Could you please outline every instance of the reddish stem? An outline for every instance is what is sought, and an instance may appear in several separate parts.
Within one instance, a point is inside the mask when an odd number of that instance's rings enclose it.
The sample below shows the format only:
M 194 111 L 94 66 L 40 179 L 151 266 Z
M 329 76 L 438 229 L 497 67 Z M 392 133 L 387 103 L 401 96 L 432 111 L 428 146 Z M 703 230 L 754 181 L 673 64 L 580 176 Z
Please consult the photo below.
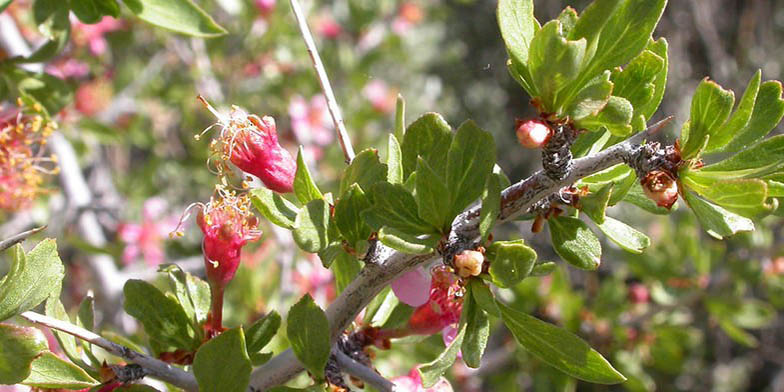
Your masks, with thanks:
M 224 286 L 218 283 L 209 285 L 211 286 L 211 309 L 210 316 L 208 319 L 210 334 L 216 335 L 223 331 L 222 322 L 222 312 L 224 292 Z

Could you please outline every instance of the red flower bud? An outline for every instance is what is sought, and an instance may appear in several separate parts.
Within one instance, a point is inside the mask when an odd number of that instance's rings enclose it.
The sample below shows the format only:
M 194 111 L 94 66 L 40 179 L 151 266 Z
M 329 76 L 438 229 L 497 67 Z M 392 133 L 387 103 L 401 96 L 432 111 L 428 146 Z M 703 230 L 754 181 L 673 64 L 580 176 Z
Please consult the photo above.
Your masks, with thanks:
M 252 114 L 248 114 L 238 107 L 234 106 L 228 117 L 219 113 L 200 96 L 198 97 L 218 119 L 218 125 L 222 128 L 220 135 L 211 145 L 214 155 L 220 156 L 220 162 L 224 164 L 229 161 L 240 169 L 257 177 L 271 190 L 281 193 L 287 193 L 293 191 L 293 182 L 297 167 L 296 162 L 288 151 L 281 147 L 278 141 L 275 122 L 272 117 L 266 116 L 261 118 Z M 219 170 L 223 168 L 219 162 Z
M 646 286 L 640 283 L 632 283 L 628 288 L 628 297 L 631 302 L 637 304 L 646 303 L 650 300 L 650 295 L 648 290 Z
M 458 322 L 462 309 L 462 303 L 461 288 L 457 281 L 456 276 L 446 267 L 435 267 L 432 272 L 432 277 L 430 295 L 428 302 L 416 309 L 409 320 L 409 328 L 412 334 L 430 335 L 439 332 L 447 326 Z
M 657 170 L 649 173 L 640 181 L 644 192 L 647 197 L 655 202 L 659 207 L 663 207 L 670 209 L 677 200 L 678 196 L 678 188 L 677 183 L 669 173 Z
M 466 278 L 470 276 L 477 276 L 481 274 L 484 261 L 484 255 L 480 252 L 473 250 L 465 250 L 454 256 L 454 265 L 459 276 L 463 278 Z
M 516 119 L 516 134 L 519 142 L 523 147 L 533 149 L 540 148 L 544 146 L 552 135 L 553 131 L 545 121 L 537 118 L 525 120 Z

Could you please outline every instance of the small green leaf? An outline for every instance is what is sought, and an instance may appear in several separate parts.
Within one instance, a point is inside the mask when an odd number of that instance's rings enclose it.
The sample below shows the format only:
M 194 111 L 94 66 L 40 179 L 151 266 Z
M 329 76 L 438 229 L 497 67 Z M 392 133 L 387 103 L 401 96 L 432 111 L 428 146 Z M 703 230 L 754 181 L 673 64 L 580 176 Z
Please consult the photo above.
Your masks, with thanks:
M 562 105 L 570 103 L 558 98 L 558 92 L 565 88 L 578 74 L 585 55 L 586 45 L 586 39 L 570 41 L 564 37 L 561 24 L 558 20 L 552 20 L 544 25 L 534 36 L 531 42 L 527 66 L 538 94 L 537 96 L 546 112 L 561 112 Z
M 301 249 L 311 253 L 316 253 L 326 248 L 329 243 L 328 231 L 330 220 L 330 208 L 327 202 L 323 199 L 314 199 L 306 204 L 299 212 L 295 220 L 293 231 L 293 236 L 294 240 Z
M 94 300 L 92 295 L 87 295 L 80 304 L 77 314 L 76 321 L 76 325 L 90 331 L 95 331 L 94 308 Z M 82 344 L 85 353 L 88 357 L 93 365 L 97 367 L 100 366 L 100 361 L 95 357 L 92 344 L 85 341 Z
M 630 135 L 632 131 L 631 123 L 634 111 L 634 109 L 630 102 L 624 98 L 615 96 L 611 96 L 606 105 L 598 114 L 589 116 L 575 122 L 575 127 L 584 128 L 593 131 L 598 131 L 605 128 L 615 136 L 626 137 Z
M 659 56 L 664 61 L 663 66 L 652 83 L 654 87 L 654 92 L 652 98 L 646 103 L 635 107 L 635 116 L 641 116 L 647 121 L 649 121 L 658 108 L 663 98 L 666 86 L 668 71 L 668 44 L 665 38 L 660 38 L 657 40 L 650 39 L 646 49 Z M 642 130 L 634 128 L 636 131 Z
M 545 276 L 551 274 L 557 267 L 556 263 L 552 262 L 542 262 L 535 265 L 531 272 L 530 276 L 534 276 L 538 277 L 541 276 Z
M 534 16 L 534 6 L 532 0 L 500 0 L 498 3 L 497 14 L 498 22 L 503 39 L 510 57 L 519 64 L 527 64 L 530 45 L 535 33 L 539 29 L 539 25 Z
M 302 146 L 300 146 L 298 151 L 297 162 L 297 168 L 293 184 L 294 192 L 297 198 L 302 204 L 306 204 L 312 200 L 321 199 L 324 197 L 316 185 L 304 160 L 304 151 Z
M 360 185 L 355 183 L 347 191 L 336 204 L 334 210 L 334 218 L 336 226 L 342 236 L 348 241 L 349 245 L 353 247 L 357 241 L 366 240 L 370 237 L 372 230 L 362 219 L 361 213 L 371 207 L 371 203 L 368 200 Z
M 180 304 L 185 312 L 192 321 L 193 325 L 197 328 L 205 322 L 209 311 L 211 300 L 211 290 L 208 283 L 184 271 L 178 266 L 174 264 L 159 266 L 159 271 L 167 273 L 170 286 Z
M 702 177 L 710 177 L 718 179 L 733 179 L 753 177 L 760 177 L 782 171 L 784 168 L 784 135 L 776 135 L 747 148 L 728 158 L 719 162 L 700 168 L 698 173 Z
M 83 368 L 89 367 L 81 358 L 81 354 L 77 347 L 76 339 L 72 335 L 52 329 L 52 331 L 59 345 L 68 358 L 74 363 Z M 46 302 L 45 309 L 45 314 L 50 317 L 70 323 L 71 321 L 63 305 L 57 297 L 49 297 Z
M 197 334 L 183 308 L 173 299 L 165 295 L 159 290 L 150 284 L 141 280 L 128 280 L 124 287 L 124 310 L 142 323 L 150 341 L 151 346 L 156 353 L 176 349 L 195 350 L 201 342 L 197 338 Z
M 0 0 L 0 12 L 4 11 L 13 1 L 14 0 Z
M 340 294 L 354 279 L 360 271 L 362 267 L 358 259 L 342 250 L 337 256 L 331 266 L 335 279 L 338 294 Z
M 383 325 L 388 319 L 393 309 L 399 302 L 396 296 L 389 286 L 388 286 L 375 296 L 368 305 L 363 320 L 363 324 L 378 326 Z
M 473 293 L 471 289 L 474 285 L 470 285 L 468 289 L 464 300 L 462 312 L 466 312 L 466 325 L 465 336 L 462 343 L 461 348 L 462 359 L 468 367 L 475 368 L 479 368 L 482 356 L 485 350 L 488 341 L 490 329 L 489 319 L 486 312 L 481 308 L 473 297 Z
M 387 177 L 387 165 L 381 163 L 377 151 L 373 149 L 366 149 L 359 153 L 346 168 L 340 182 L 340 188 L 339 195 L 342 197 L 349 189 L 355 183 L 359 185 L 363 191 L 369 190 L 372 185 L 378 182 L 385 181 Z
M 19 95 L 25 105 L 34 106 L 36 103 L 41 105 L 44 110 L 43 114 L 48 118 L 55 115 L 67 104 L 72 101 L 72 90 L 64 81 L 48 74 L 35 74 L 16 67 L 9 69 L 3 69 L 3 74 L 17 90 Z
M 599 224 L 603 223 L 605 218 L 605 211 L 608 205 L 613 188 L 614 183 L 606 183 L 596 191 L 592 191 L 586 196 L 581 197 L 579 200 L 579 209 L 589 217 L 593 221 Z
M 43 351 L 47 349 L 47 342 L 45 337 L 38 329 L 31 327 L 23 327 L 15 325 L 0 323 L 0 384 L 16 384 L 22 381 L 30 375 L 31 371 L 31 364 L 36 357 Z
M 623 382 L 627 379 L 612 366 L 605 358 L 577 336 L 567 331 L 523 313 L 510 308 L 502 303 L 498 303 L 504 323 L 512 333 L 519 344 L 527 351 L 551 366 L 573 377 L 586 381 L 599 384 L 615 384 Z
M 697 88 L 692 99 L 691 109 L 688 132 L 682 132 L 680 142 L 682 156 L 684 160 L 696 157 L 708 141 L 714 131 L 718 131 L 729 115 L 734 102 L 734 92 L 724 89 L 716 83 L 705 78 Z
M 705 151 L 709 153 L 720 149 L 726 146 L 737 134 L 742 129 L 748 124 L 754 109 L 761 82 L 761 72 L 759 69 L 749 82 L 743 95 L 735 111 L 727 121 L 718 129 L 712 133 Z
M 633 185 L 623 198 L 623 201 L 634 205 L 650 213 L 660 215 L 667 215 L 677 209 L 678 203 L 674 204 L 671 209 L 659 206 L 653 201 L 645 195 L 639 182 L 638 181 L 634 181 Z
M 693 193 L 689 191 L 684 191 L 683 195 L 686 201 L 697 217 L 704 229 L 712 236 L 718 239 L 733 235 L 740 231 L 754 231 L 754 225 L 751 220 L 728 211 L 723 208 L 707 202 L 701 199 Z
M 625 250 L 631 253 L 639 254 L 650 245 L 650 240 L 646 235 L 623 223 L 610 217 L 606 217 L 603 223 L 597 223 L 597 227 L 613 242 Z
M 439 175 L 428 164 L 425 160 L 420 157 L 418 157 L 417 168 L 415 200 L 416 200 L 418 216 L 428 223 L 442 232 L 447 232 L 450 224 L 454 217 L 451 213 L 451 204 L 445 199 L 449 197 L 450 190 Z
M 38 244 L 35 248 L 25 255 L 22 246 L 18 244 L 12 248 L 12 262 L 9 272 L 0 282 L 0 322 L 13 316 L 33 308 L 51 296 L 59 297 L 64 273 L 64 267 L 57 252 L 55 239 L 46 239 Z
M 488 178 L 492 173 L 496 158 L 495 143 L 492 135 L 478 127 L 474 122 L 469 120 L 463 123 L 457 130 L 448 152 L 446 179 L 446 184 L 449 191 L 445 193 L 451 197 L 451 210 L 449 222 L 469 205 L 481 196 Z
M 448 150 L 452 139 L 451 127 L 438 113 L 427 113 L 408 126 L 401 147 L 404 178 L 408 178 L 416 169 L 418 157 L 422 157 L 439 176 L 443 176 L 446 166 Z
M 82 389 L 89 388 L 100 383 L 94 379 L 81 368 L 71 363 L 60 358 L 56 355 L 50 352 L 45 352 L 33 361 L 30 374 L 22 383 L 29 386 L 37 388 L 54 389 Z
M 745 147 L 753 144 L 767 135 L 781 120 L 784 115 L 784 99 L 782 99 L 782 86 L 780 81 L 767 81 L 761 84 L 751 116 L 746 126 L 736 131 L 734 137 L 730 142 L 723 150 L 729 152 L 742 151 Z
M 574 158 L 578 158 L 594 154 L 604 149 L 604 148 L 613 136 L 609 131 L 603 130 L 605 131 L 593 132 L 588 132 L 580 134 L 572 146 L 571 149 Z
M 772 206 L 767 204 L 767 185 L 764 181 L 756 179 L 719 180 L 711 177 L 703 177 L 700 171 L 681 171 L 681 184 L 692 190 L 709 201 L 741 216 L 752 218 L 770 212 Z
M 418 216 L 417 209 L 417 203 L 413 196 L 401 185 L 395 185 L 384 182 L 374 184 L 368 197 L 373 201 L 373 206 L 369 209 L 365 211 L 362 215 L 368 225 L 377 230 L 384 226 L 391 227 L 411 235 L 417 235 L 437 232 L 437 230 Z
M 656 82 L 664 69 L 667 61 L 651 50 L 644 50 L 637 56 L 626 66 L 621 70 L 617 69 L 613 71 L 612 80 L 614 85 L 613 94 L 628 100 L 634 109 L 633 119 L 639 119 L 642 125 L 633 129 L 640 132 L 649 118 L 650 114 L 641 111 L 647 104 L 657 97 L 657 86 Z
M 587 270 L 593 270 L 597 269 L 601 261 L 601 245 L 599 241 L 593 233 L 584 222 L 576 218 L 562 216 L 548 219 L 551 236 L 551 242 L 554 249 L 557 254 L 566 261 L 576 267 Z
M 402 95 L 398 94 L 396 101 L 395 126 L 394 130 L 394 134 L 396 141 L 400 141 L 404 138 L 405 128 L 405 101 Z M 387 164 L 391 167 L 390 163 Z M 402 156 L 401 161 L 402 163 Z
M 613 84 L 610 80 L 611 71 L 606 71 L 590 81 L 580 90 L 565 113 L 574 120 L 580 120 L 589 116 L 595 116 L 605 107 L 609 100 L 613 89 Z
M 257 353 L 265 347 L 277 332 L 281 322 L 281 318 L 279 314 L 273 310 L 263 317 L 252 324 L 245 333 L 245 340 L 247 347 L 247 353 L 252 354 Z
M 313 301 L 310 295 L 306 295 L 289 310 L 287 322 L 287 335 L 291 343 L 294 354 L 308 371 L 318 380 L 324 379 L 324 370 L 330 354 L 330 327 L 325 314 Z
M 148 23 L 176 32 L 192 36 L 209 38 L 223 35 L 228 32 L 215 22 L 212 17 L 199 7 L 191 0 L 125 0 L 124 4 L 138 17 Z
M 246 348 L 245 339 L 242 328 L 234 328 L 224 332 L 203 344 L 196 353 L 193 364 L 193 371 L 201 391 L 212 391 L 241 392 L 246 390 L 250 381 L 251 363 Z
M 480 279 L 473 278 L 469 282 L 472 298 L 481 309 L 488 313 L 497 317 L 500 317 L 500 312 L 497 306 L 494 296 L 487 285 Z
M 578 20 L 578 15 L 575 9 L 570 6 L 565 7 L 557 18 L 561 24 L 564 36 L 568 36 L 569 34 L 576 24 Z
M 482 203 L 480 212 L 479 229 L 481 240 L 485 241 L 490 233 L 495 224 L 497 218 L 500 213 L 501 194 L 502 190 L 499 175 L 494 173 L 488 177 L 481 198 Z
M 440 237 L 435 235 L 427 236 L 423 238 L 419 238 L 409 234 L 400 231 L 390 227 L 384 227 L 378 233 L 378 238 L 383 244 L 401 252 L 409 254 L 428 254 L 434 252 Z
M 394 184 L 402 184 L 404 180 L 403 175 L 402 153 L 400 144 L 394 134 L 390 134 L 388 142 L 387 172 L 387 182 Z
M 267 362 L 273 357 L 273 353 L 272 352 L 268 352 L 262 353 L 258 352 L 249 355 L 250 360 L 253 367 L 261 366 Z
M 581 14 L 574 27 L 569 33 L 569 39 L 576 40 L 574 39 L 585 38 L 590 45 L 595 45 L 598 37 L 608 21 L 620 4 L 624 2 L 623 0 L 595 0 L 588 5 Z
M 69 0 L 68 2 L 72 12 L 82 23 L 89 24 L 94 24 L 99 22 L 102 18 L 103 14 L 99 10 L 97 5 L 98 1 L 94 0 Z
M 498 241 L 493 243 L 487 249 L 487 257 L 490 263 L 489 272 L 494 283 L 500 287 L 513 287 L 529 275 L 535 263 L 537 256 L 536 252 L 530 247 L 525 244 L 523 239 L 511 241 Z
M 299 211 L 298 207 L 281 196 L 277 193 L 264 187 L 251 190 L 251 201 L 258 211 L 266 218 L 275 225 L 291 230 L 293 229 L 296 216 Z
M 465 315 L 461 315 L 461 320 L 459 326 L 459 331 L 455 338 L 436 359 L 428 363 L 422 365 L 417 369 L 421 375 L 422 385 L 425 388 L 429 388 L 436 384 L 441 378 L 445 371 L 453 365 L 456 359 L 462 345 L 466 331 L 466 324 Z

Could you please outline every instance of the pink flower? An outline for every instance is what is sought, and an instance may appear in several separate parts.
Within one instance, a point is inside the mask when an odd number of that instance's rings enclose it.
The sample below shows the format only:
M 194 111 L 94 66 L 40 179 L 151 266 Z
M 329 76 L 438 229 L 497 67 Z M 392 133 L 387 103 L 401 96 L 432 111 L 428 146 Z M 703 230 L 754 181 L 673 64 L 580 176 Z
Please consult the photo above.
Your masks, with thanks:
M 50 74 L 61 79 L 80 78 L 87 76 L 89 72 L 89 66 L 85 63 L 72 58 L 68 58 L 63 61 L 47 64 L 45 69 L 46 73 Z
M 430 294 L 427 302 L 416 309 L 409 320 L 408 328 L 412 334 L 430 335 L 438 332 L 459 321 L 462 309 L 462 297 L 458 295 L 462 290 L 455 276 L 448 267 L 440 266 L 435 268 L 431 271 L 432 275 Z
M 396 93 L 391 89 L 387 85 L 384 81 L 378 79 L 374 79 L 364 86 L 362 92 L 366 99 L 370 102 L 374 109 L 382 113 L 389 113 L 395 108 L 396 98 Z
M 175 229 L 177 221 L 173 216 L 163 216 L 167 204 L 162 198 L 154 197 L 146 200 L 143 207 L 141 223 L 122 223 L 118 229 L 118 236 L 126 245 L 123 251 L 122 259 L 125 265 L 129 265 L 141 255 L 148 266 L 155 266 L 162 263 L 165 259 L 164 248 L 164 241 L 167 235 Z
M 104 36 L 106 33 L 119 30 L 123 27 L 123 23 L 109 16 L 104 16 L 102 20 L 94 24 L 85 24 L 80 22 L 74 18 L 72 20 L 72 25 L 74 42 L 79 46 L 88 46 L 91 53 L 97 56 L 104 54 L 107 48 L 107 42 Z
M 271 190 L 281 193 L 287 193 L 293 191 L 293 182 L 296 171 L 296 162 L 288 151 L 283 148 L 279 143 L 274 119 L 269 116 L 259 117 L 255 115 L 249 114 L 234 105 L 228 117 L 219 113 L 200 96 L 198 97 L 218 119 L 217 125 L 222 128 L 219 137 L 211 146 L 214 155 L 220 157 L 220 161 L 225 163 L 229 161 L 242 170 L 256 176 Z
M 401 302 L 413 307 L 418 307 L 423 305 L 428 301 L 430 294 L 431 276 L 425 272 L 422 268 L 415 268 L 402 275 L 391 283 L 390 285 L 394 293 Z
M 453 389 L 450 383 L 443 377 L 433 386 L 429 388 L 424 388 L 422 385 L 422 381 L 418 370 L 414 367 L 407 375 L 396 377 L 391 380 L 397 388 L 394 390 L 401 392 L 453 392 Z
M 333 140 L 334 136 L 333 134 L 334 126 L 328 111 L 326 99 L 323 95 L 319 94 L 312 97 L 309 102 L 300 96 L 294 96 L 289 105 L 289 114 L 291 118 L 292 129 L 298 141 L 303 145 L 314 144 L 321 146 L 329 145 Z
M 276 4 L 276 0 L 254 0 L 254 4 L 259 12 L 264 17 L 268 16 L 274 9 Z
M 101 78 L 93 81 L 81 84 L 77 89 L 75 93 L 75 107 L 80 113 L 86 116 L 93 116 L 101 112 L 107 108 L 111 102 L 113 91 L 112 86 L 110 81 L 106 79 Z
M 409 31 L 412 27 L 420 22 L 423 18 L 424 14 L 421 8 L 416 4 L 412 2 L 406 2 L 401 5 L 395 18 L 392 23 L 392 29 L 397 35 L 402 35 Z
M 328 14 L 323 14 L 317 18 L 315 25 L 315 29 L 318 35 L 328 39 L 336 39 L 342 32 L 342 28 L 333 17 Z

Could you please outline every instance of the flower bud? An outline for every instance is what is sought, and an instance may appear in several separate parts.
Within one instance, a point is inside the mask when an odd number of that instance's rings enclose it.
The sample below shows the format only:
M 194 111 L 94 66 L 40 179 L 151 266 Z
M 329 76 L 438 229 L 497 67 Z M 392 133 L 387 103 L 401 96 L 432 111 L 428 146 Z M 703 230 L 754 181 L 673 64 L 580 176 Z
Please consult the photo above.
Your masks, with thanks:
M 480 252 L 473 250 L 464 250 L 455 256 L 454 257 L 454 264 L 457 273 L 460 277 L 465 278 L 472 276 L 477 276 L 481 274 L 484 261 L 484 255 Z
M 640 283 L 632 283 L 628 288 L 628 297 L 631 302 L 637 304 L 647 303 L 649 301 L 650 297 L 649 291 L 646 286 Z
M 670 174 L 664 171 L 657 170 L 649 173 L 640 181 L 644 192 L 647 197 L 652 200 L 660 207 L 664 207 L 670 209 L 677 200 L 678 196 L 678 188 L 677 183 Z
M 199 98 L 218 119 L 218 124 L 222 129 L 219 137 L 211 146 L 213 154 L 219 157 L 222 164 L 229 161 L 240 169 L 257 177 L 271 190 L 281 193 L 287 193 L 293 191 L 293 182 L 297 167 L 296 162 L 288 151 L 279 145 L 274 118 L 269 116 L 259 117 L 245 112 L 239 108 L 235 106 L 228 117 L 219 113 L 201 97 Z
M 537 118 L 525 120 L 516 119 L 516 135 L 520 144 L 524 147 L 532 149 L 541 148 L 547 143 L 553 132 L 552 130 L 546 122 Z

